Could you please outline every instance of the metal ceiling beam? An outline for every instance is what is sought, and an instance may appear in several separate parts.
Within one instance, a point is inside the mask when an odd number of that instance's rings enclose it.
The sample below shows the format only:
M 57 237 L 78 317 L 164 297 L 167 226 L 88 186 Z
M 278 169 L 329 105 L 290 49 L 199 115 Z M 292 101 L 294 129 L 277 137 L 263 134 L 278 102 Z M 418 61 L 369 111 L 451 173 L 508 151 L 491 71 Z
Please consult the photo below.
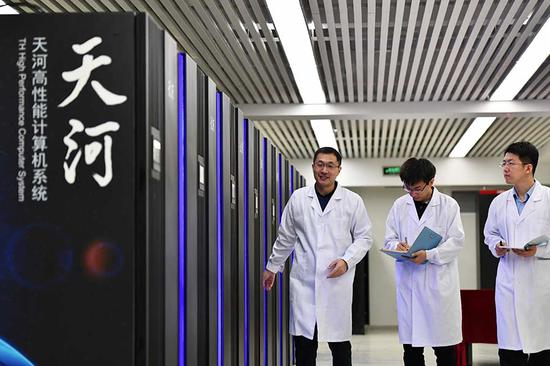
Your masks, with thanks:
M 381 102 L 347 103 L 307 104 L 242 104 L 238 106 L 247 118 L 254 120 L 288 120 L 311 119 L 375 119 L 438 118 L 473 118 L 483 116 L 508 117 L 543 116 L 550 116 L 550 103 L 546 100 L 523 100 L 521 101 L 475 101 L 469 102 L 465 101 L 447 102 Z

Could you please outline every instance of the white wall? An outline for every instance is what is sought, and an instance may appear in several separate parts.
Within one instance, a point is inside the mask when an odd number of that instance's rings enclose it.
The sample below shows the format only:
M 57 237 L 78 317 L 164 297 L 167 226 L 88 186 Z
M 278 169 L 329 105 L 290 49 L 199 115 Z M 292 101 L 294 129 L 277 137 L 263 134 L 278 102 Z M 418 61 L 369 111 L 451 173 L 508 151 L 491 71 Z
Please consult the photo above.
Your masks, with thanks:
M 372 188 L 359 187 L 351 189 L 360 195 L 363 199 L 373 226 L 374 245 L 369 252 L 369 301 L 370 325 L 397 325 L 395 291 L 395 265 L 394 260 L 379 251 L 383 246 L 383 241 L 385 233 L 385 226 L 387 215 L 395 199 L 403 195 L 404 191 L 400 188 Z M 478 259 L 477 218 L 475 213 L 462 213 L 461 217 L 465 232 L 465 244 L 459 259 L 459 265 L 461 288 L 468 289 L 478 289 Z M 447 188 L 439 189 L 444 193 L 450 194 L 453 189 Z

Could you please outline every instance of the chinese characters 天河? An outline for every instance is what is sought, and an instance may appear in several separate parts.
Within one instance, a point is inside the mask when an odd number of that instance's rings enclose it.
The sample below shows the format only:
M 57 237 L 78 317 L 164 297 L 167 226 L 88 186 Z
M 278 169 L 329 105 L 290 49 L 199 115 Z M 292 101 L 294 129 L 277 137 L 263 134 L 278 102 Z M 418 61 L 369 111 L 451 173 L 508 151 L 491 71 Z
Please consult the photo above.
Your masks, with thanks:
M 112 148 L 113 140 L 109 133 L 113 133 L 119 130 L 120 124 L 115 121 L 110 121 L 91 127 L 86 127 L 79 119 L 73 118 L 69 121 L 72 130 L 62 139 L 67 148 L 63 166 L 66 181 L 70 184 L 74 184 L 76 180 L 76 171 L 84 150 L 84 161 L 88 166 L 95 162 L 99 154 L 103 152 L 103 159 L 105 172 L 103 176 L 94 172 L 93 177 L 100 187 L 105 187 L 110 183 L 113 177 L 112 156 Z M 102 66 L 109 65 L 112 61 L 110 57 L 105 55 L 95 57 L 88 53 L 103 42 L 100 37 L 93 37 L 81 44 L 76 44 L 72 46 L 73 51 L 82 56 L 82 65 L 74 70 L 63 72 L 61 77 L 68 82 L 76 82 L 72 92 L 59 104 L 60 108 L 66 107 L 78 98 L 83 89 L 88 83 L 94 70 Z M 91 80 L 90 85 L 105 105 L 110 106 L 121 104 L 127 101 L 127 96 L 116 94 L 108 90 L 98 80 Z M 85 144 L 83 149 L 73 137 L 79 133 L 84 133 L 86 137 L 102 139 L 102 142 L 95 141 Z

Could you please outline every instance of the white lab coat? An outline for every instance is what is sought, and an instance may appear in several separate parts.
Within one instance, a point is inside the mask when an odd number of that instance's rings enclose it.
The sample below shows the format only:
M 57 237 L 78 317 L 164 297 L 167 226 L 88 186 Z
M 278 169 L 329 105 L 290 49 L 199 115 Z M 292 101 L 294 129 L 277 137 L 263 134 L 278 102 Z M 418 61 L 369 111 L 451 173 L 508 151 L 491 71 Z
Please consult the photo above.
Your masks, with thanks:
M 352 300 L 355 266 L 365 255 L 372 245 L 371 223 L 362 199 L 355 193 L 338 185 L 323 212 L 313 186 L 301 188 L 293 193 L 284 211 L 276 240 L 266 268 L 275 273 L 283 270 L 285 261 L 294 249 L 295 253 L 290 276 L 290 334 L 313 339 L 315 323 L 317 324 L 319 341 L 338 342 L 350 340 L 352 333 Z M 348 271 L 339 277 L 327 279 L 329 263 L 339 258 L 344 259 L 348 265 Z
M 500 258 L 497 271 L 495 295 L 497 323 L 498 348 L 513 350 L 522 350 L 526 353 L 533 353 L 550 349 L 550 259 L 550 244 L 545 247 L 538 247 L 535 257 L 521 257 L 510 252 Z M 491 203 L 484 231 L 485 243 L 496 258 L 495 246 L 501 241 L 513 246 L 518 245 L 522 246 L 530 240 L 542 234 L 550 235 L 550 189 L 537 182 L 532 194 L 519 216 L 512 189 L 498 195 Z
M 385 248 L 395 249 L 400 241 L 407 241 L 411 245 L 425 225 L 442 236 L 442 241 L 437 247 L 426 252 L 428 263 L 419 266 L 406 260 L 396 262 L 396 276 L 398 331 L 400 343 L 418 347 L 455 345 L 462 341 L 461 325 L 462 321 L 458 264 L 457 258 L 464 243 L 464 235 L 459 206 L 455 200 L 434 188 L 433 195 L 420 220 L 412 198 L 409 194 L 398 198 L 390 210 L 386 225 Z

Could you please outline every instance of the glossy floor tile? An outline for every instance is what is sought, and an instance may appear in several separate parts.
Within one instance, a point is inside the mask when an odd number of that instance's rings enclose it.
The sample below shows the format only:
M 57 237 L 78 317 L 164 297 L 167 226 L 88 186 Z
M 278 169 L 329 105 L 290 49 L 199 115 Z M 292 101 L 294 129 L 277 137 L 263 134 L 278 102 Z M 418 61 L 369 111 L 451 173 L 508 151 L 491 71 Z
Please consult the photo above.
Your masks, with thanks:
M 402 346 L 398 343 L 397 327 L 367 327 L 365 335 L 361 335 L 353 336 L 352 342 L 353 362 L 353 366 L 358 366 L 371 365 L 375 366 L 396 365 L 394 366 L 402 365 Z M 492 344 L 473 344 L 473 366 L 498 366 L 498 350 L 496 345 Z M 320 343 L 318 351 L 317 366 L 332 366 L 330 350 L 326 343 Z M 426 366 L 436 365 L 435 361 L 435 357 L 431 348 L 426 348 L 424 354 L 425 354 Z

